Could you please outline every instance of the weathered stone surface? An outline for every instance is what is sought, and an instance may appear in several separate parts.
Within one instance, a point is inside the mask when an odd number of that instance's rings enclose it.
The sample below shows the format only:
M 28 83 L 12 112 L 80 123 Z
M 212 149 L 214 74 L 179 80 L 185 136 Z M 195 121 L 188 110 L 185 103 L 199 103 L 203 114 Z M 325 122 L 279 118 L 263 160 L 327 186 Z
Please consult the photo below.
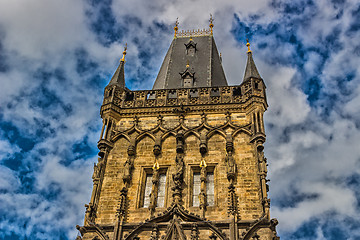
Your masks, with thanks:
M 257 234 L 263 240 L 277 239 L 275 228 L 278 220 L 270 220 L 266 184 L 266 160 L 262 151 L 265 138 L 263 114 L 267 107 L 264 84 L 262 80 L 250 77 L 240 85 L 231 87 L 173 89 L 144 91 L 132 91 L 121 89 L 116 85 L 106 86 L 104 101 L 100 111 L 103 121 L 103 131 L 99 142 L 100 156 L 94 179 L 94 188 L 88 210 L 82 234 L 83 239 L 138 239 L 186 239 L 230 239 L 250 239 Z M 155 207 L 160 195 L 164 197 L 164 207 Z M 208 206 L 206 198 L 214 194 L 214 204 Z M 150 201 L 149 207 L 144 207 L 145 192 Z M 199 207 L 193 201 L 197 193 L 199 197 Z M 213 174 L 213 192 L 208 179 Z M 200 174 L 199 184 L 195 185 L 196 174 Z

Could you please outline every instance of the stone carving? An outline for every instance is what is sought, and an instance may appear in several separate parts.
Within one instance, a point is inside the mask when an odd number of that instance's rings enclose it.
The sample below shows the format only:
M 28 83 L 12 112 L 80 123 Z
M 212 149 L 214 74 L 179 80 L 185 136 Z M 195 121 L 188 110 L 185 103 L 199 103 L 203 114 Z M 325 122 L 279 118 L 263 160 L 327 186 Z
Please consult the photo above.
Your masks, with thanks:
M 94 164 L 94 171 L 92 177 L 92 179 L 95 179 L 99 177 L 99 169 L 97 165 L 96 164 L 95 162 Z
M 131 179 L 131 172 L 133 168 L 133 165 L 132 156 L 128 156 L 130 157 L 125 161 L 124 166 L 124 171 L 123 180 L 125 184 L 125 182 L 129 183 Z
M 198 240 L 199 238 L 199 233 L 198 226 L 195 224 L 192 225 L 191 234 L 191 240 Z
M 159 236 L 159 230 L 157 226 L 155 224 L 154 227 L 153 227 L 151 235 L 150 240 L 158 240 Z
M 212 240 L 216 240 L 217 238 L 217 236 L 213 233 L 208 237 Z
M 204 159 L 202 159 L 200 165 L 200 178 L 201 182 L 199 198 L 199 205 L 201 212 L 202 217 L 204 218 L 205 216 L 205 212 L 207 204 L 206 187 L 207 172 L 206 167 L 207 167 L 206 163 Z
M 120 194 L 120 202 L 119 207 L 117 211 L 117 213 L 120 218 L 121 215 L 121 217 L 125 215 L 126 211 L 126 201 L 128 189 L 127 191 L 126 187 L 123 187 Z
M 156 161 L 153 167 L 152 186 L 152 190 L 150 196 L 150 200 L 149 209 L 151 213 L 152 216 L 154 214 L 155 208 L 157 204 L 156 200 L 157 200 L 158 187 L 159 179 L 159 167 Z
M 90 204 L 85 204 L 86 211 L 85 212 L 85 219 L 88 221 L 93 222 L 93 219 L 96 218 L 95 207 L 92 203 L 88 203 Z
M 235 188 L 233 184 L 230 184 L 229 188 L 228 186 L 228 214 L 236 216 L 238 213 L 238 202 L 237 197 L 235 192 Z
M 76 224 L 76 229 L 80 232 L 81 236 L 85 236 L 83 235 L 87 232 L 85 228 L 85 227 L 77 225 Z
M 175 162 L 176 160 L 176 170 L 174 174 L 173 175 L 173 180 L 176 188 L 181 188 L 183 181 L 184 165 L 183 156 L 182 154 L 178 154 L 176 157 Z
M 232 153 L 231 151 L 226 155 L 225 160 L 227 168 L 227 177 L 229 181 L 233 181 L 235 179 L 236 165 L 234 159 L 232 155 Z

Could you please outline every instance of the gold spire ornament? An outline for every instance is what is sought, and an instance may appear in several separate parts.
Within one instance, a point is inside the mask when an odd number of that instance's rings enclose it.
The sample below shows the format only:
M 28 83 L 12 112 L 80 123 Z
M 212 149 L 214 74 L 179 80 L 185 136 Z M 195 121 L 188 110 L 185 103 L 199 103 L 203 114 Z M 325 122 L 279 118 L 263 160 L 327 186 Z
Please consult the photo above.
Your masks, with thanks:
M 158 170 L 159 169 L 159 165 L 156 159 L 155 162 L 152 168 L 153 169 L 157 169 Z
M 210 18 L 209 23 L 210 21 L 209 28 L 210 26 L 211 35 L 213 35 L 213 26 L 214 28 L 213 20 L 214 20 L 212 16 L 212 14 L 210 14 Z
M 251 53 L 252 51 L 250 49 L 250 44 L 248 39 L 246 39 L 247 43 L 246 45 L 248 49 L 247 53 Z
M 123 56 L 120 61 L 123 62 L 125 62 L 125 56 L 127 52 L 126 53 L 127 49 L 127 43 L 126 43 L 124 48 L 123 55 Z
M 174 38 L 177 38 L 178 24 L 179 26 L 178 17 L 175 23 L 174 32 Z
M 189 68 L 189 60 L 187 60 L 186 68 Z
M 204 158 L 201 160 L 199 167 L 200 165 L 201 169 L 203 167 L 205 167 L 206 169 L 207 165 Z

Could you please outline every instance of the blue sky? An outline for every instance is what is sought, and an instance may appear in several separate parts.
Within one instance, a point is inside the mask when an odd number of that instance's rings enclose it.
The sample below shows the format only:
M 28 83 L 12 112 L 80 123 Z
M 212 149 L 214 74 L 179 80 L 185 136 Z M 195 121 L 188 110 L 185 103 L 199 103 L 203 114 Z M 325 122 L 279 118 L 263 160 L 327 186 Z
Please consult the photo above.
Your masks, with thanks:
M 278 231 L 282 239 L 360 239 L 360 233 L 360 187 L 360 67 L 360 2 L 355 0 L 297 0 L 249 1 L 161 0 L 147 1 L 143 0 L 125 1 L 67 0 L 57 1 L 35 0 L 31 1 L 1 0 L 0 6 L 0 239 L 75 239 L 77 232 L 74 226 L 83 222 L 84 206 L 90 199 L 92 166 L 97 159 L 96 143 L 100 134 L 101 122 L 99 115 L 103 90 L 117 66 L 124 46 L 127 41 L 126 84 L 132 90 L 151 88 L 173 35 L 173 24 L 179 16 L 180 30 L 208 28 L 209 12 L 215 17 L 214 35 L 220 52 L 228 82 L 233 85 L 241 83 L 246 59 L 246 38 L 250 39 L 255 61 L 262 77 L 266 83 L 269 108 L 265 116 L 267 139 L 265 151 L 269 164 L 271 215 L 279 220 Z

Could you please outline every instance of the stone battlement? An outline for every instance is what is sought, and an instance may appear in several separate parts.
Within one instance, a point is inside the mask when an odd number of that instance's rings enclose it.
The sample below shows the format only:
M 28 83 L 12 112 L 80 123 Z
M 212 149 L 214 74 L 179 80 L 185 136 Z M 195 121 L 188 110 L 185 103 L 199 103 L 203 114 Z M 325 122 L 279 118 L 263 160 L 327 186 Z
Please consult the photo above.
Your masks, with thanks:
M 123 109 L 132 108 L 141 108 L 166 107 L 188 105 L 205 105 L 237 103 L 244 103 L 253 96 L 262 98 L 266 101 L 264 93 L 264 87 L 261 82 L 262 81 L 248 81 L 238 86 L 209 87 L 193 88 L 169 89 L 153 90 L 131 91 L 126 91 L 115 88 L 107 88 L 105 91 L 105 96 L 103 106 L 112 103 L 118 107 Z

